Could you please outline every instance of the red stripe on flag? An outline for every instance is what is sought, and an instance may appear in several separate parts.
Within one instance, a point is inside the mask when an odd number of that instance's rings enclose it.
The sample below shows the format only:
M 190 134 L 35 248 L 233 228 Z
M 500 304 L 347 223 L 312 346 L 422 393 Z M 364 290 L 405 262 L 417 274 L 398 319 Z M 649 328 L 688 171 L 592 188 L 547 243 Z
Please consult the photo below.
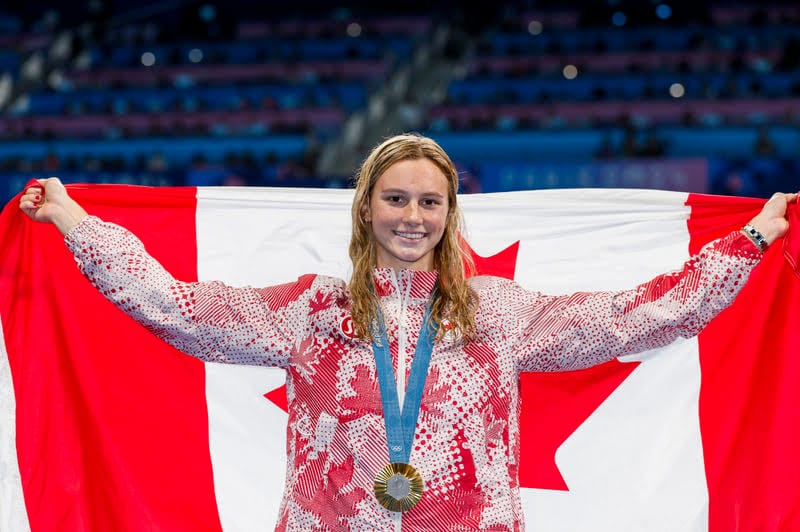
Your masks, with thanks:
M 709 494 L 709 532 L 753 531 L 774 532 L 800 529 L 800 452 L 800 387 L 798 383 L 800 364 L 797 347 L 800 343 L 800 283 L 784 259 L 780 244 L 770 248 L 733 305 L 709 324 L 699 337 L 702 380 L 699 409 L 704 458 Z M 688 223 L 693 253 L 709 240 L 740 227 L 761 209 L 764 200 L 691 195 L 686 202 L 693 210 Z
M 0 216 L 0 269 L 0 308 L 17 404 L 17 450 L 27 511 L 32 531 L 136 531 L 157 529 L 175 531 L 219 530 L 209 450 L 204 365 L 176 351 L 115 309 L 82 278 L 55 228 L 31 222 L 18 211 L 15 198 Z M 104 185 L 82 186 L 69 186 L 72 195 L 91 213 L 121 224 L 140 236 L 151 253 L 180 279 L 197 279 L 195 228 L 196 191 L 192 188 L 157 188 Z

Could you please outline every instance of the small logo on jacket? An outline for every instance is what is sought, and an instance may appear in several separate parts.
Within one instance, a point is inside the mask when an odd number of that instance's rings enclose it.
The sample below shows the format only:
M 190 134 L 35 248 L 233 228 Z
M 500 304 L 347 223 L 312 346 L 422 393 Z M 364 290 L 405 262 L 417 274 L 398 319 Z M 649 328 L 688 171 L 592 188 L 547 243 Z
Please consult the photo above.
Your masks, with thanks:
M 351 338 L 355 338 L 355 331 L 353 323 L 352 317 L 348 315 L 343 318 L 340 323 L 340 328 L 342 332 L 346 337 Z

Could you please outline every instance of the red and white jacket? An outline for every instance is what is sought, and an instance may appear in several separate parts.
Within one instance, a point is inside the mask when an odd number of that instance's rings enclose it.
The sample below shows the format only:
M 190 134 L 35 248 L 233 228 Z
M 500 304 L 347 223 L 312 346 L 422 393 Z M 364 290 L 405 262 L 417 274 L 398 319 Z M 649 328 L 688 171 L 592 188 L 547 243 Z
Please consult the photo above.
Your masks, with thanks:
M 679 271 L 662 275 L 630 290 L 550 296 L 526 290 L 513 281 L 492 277 L 469 278 L 480 299 L 476 320 L 478 341 L 463 342 L 448 334 L 434 346 L 410 459 L 424 479 L 425 493 L 419 505 L 402 515 L 403 531 L 505 531 L 525 529 L 518 484 L 519 442 L 519 373 L 587 368 L 619 356 L 665 345 L 678 337 L 692 337 L 734 299 L 761 255 L 746 237 L 737 232 L 709 244 Z M 66 235 L 66 241 L 85 276 L 118 307 L 178 349 L 205 361 L 282 367 L 286 372 L 289 418 L 287 435 L 288 471 L 277 530 L 391 530 L 396 525 L 391 512 L 379 505 L 371 490 L 376 475 L 389 461 L 382 407 L 371 343 L 354 338 L 348 289 L 342 279 L 306 274 L 293 283 L 265 288 L 231 287 L 219 282 L 186 283 L 176 280 L 147 253 L 139 239 L 123 228 L 89 216 Z M 437 273 L 376 268 L 374 278 L 390 340 L 399 393 L 404 392 L 422 320 Z

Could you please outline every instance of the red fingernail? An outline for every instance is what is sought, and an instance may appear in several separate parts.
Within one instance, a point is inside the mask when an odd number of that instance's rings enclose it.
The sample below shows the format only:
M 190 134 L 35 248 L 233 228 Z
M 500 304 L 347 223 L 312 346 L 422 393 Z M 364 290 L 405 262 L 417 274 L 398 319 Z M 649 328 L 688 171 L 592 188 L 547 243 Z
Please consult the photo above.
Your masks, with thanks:
M 39 205 L 39 203 L 38 202 L 34 202 L 33 205 L 34 207 L 38 207 Z
M 37 201 L 38 201 L 42 198 L 41 197 L 40 195 L 36 195 L 34 199 Z

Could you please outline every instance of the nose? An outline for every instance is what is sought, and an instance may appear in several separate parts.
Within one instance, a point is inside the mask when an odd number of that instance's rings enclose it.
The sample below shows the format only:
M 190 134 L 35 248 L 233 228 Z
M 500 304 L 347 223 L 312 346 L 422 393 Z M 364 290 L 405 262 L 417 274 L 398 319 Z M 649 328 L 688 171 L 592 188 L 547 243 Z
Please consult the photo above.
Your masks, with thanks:
M 403 215 L 403 222 L 412 224 L 416 224 L 421 223 L 422 220 L 420 206 L 413 202 L 410 202 L 404 210 Z

